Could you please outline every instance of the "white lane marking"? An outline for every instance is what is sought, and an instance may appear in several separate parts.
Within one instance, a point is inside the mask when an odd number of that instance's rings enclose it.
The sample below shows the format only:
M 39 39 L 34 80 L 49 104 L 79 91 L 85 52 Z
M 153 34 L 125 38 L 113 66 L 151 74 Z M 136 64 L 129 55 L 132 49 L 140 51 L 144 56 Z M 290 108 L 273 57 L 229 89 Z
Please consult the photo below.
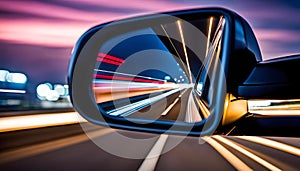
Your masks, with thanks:
M 200 122 L 202 119 L 198 110 L 198 108 L 195 103 L 192 92 L 192 90 L 189 95 L 187 106 L 187 109 L 185 117 L 185 122 L 191 123 Z
M 219 143 L 213 139 L 209 137 L 204 137 L 200 139 L 202 139 L 212 146 L 217 152 L 221 155 L 237 170 L 242 170 L 246 171 L 253 170 L 248 166 L 236 156 Z
M 162 134 L 152 148 L 146 157 L 141 165 L 138 170 L 141 171 L 153 171 L 155 168 L 164 146 L 167 140 L 168 136 L 167 134 Z
M 114 110 L 106 112 L 110 115 L 115 116 L 116 116 L 120 115 L 124 117 L 129 115 L 142 108 L 150 105 L 157 101 L 158 101 L 164 98 L 181 90 L 182 89 L 175 89 L 166 93 L 164 93 L 160 95 L 150 98 L 134 103 L 114 109 Z
M 40 128 L 45 127 L 63 125 L 72 124 L 84 122 L 88 122 L 83 118 L 76 112 L 64 112 L 66 113 L 62 113 L 42 114 L 37 114 L 21 116 L 0 117 L 0 132 L 4 132 L 20 130 L 36 128 Z
M 283 151 L 287 153 L 294 154 L 292 155 L 300 156 L 300 149 L 296 147 L 279 142 L 272 140 L 260 137 L 252 136 L 235 136 L 238 138 L 242 139 L 256 143 L 264 145 L 275 149 Z
M 27 92 L 25 90 L 21 90 L 9 89 L 0 89 L 0 92 L 7 93 L 15 93 L 24 94 Z
M 179 100 L 180 97 L 181 99 L 182 95 L 189 89 L 185 89 L 174 101 L 173 103 L 169 105 L 167 109 L 160 115 L 164 116 L 167 115 L 167 114 L 174 106 Z
M 174 106 L 179 100 L 179 98 L 176 98 L 172 104 L 170 105 L 169 106 L 161 115 L 163 116 L 167 115 L 167 114 Z
M 268 169 L 273 171 L 277 171 L 282 170 L 272 164 L 266 161 L 252 153 L 239 146 L 235 143 L 232 141 L 224 138 L 220 136 L 217 135 L 212 137 L 226 144 L 236 150 L 248 157 L 260 164 Z
M 88 133 L 89 137 L 86 134 L 82 134 L 57 140 L 52 141 L 38 144 L 9 151 L 0 153 L 0 164 L 9 162 L 28 157 L 33 156 L 52 151 L 66 147 L 83 142 L 84 142 L 90 139 L 90 138 L 94 138 L 99 137 L 112 132 L 116 130 L 114 130 L 109 128 L 104 128 L 104 129 L 93 131 Z

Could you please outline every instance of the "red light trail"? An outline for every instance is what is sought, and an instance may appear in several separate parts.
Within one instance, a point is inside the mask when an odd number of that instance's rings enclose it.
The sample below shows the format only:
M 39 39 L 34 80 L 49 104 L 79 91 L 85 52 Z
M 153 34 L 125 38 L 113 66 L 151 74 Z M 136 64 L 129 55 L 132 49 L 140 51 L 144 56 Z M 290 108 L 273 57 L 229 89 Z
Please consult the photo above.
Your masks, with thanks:
M 97 61 L 106 63 L 111 64 L 118 66 L 120 66 L 123 62 L 124 64 L 124 60 L 120 58 L 110 55 L 103 53 L 99 52 L 101 53 L 98 53 L 98 56 Z

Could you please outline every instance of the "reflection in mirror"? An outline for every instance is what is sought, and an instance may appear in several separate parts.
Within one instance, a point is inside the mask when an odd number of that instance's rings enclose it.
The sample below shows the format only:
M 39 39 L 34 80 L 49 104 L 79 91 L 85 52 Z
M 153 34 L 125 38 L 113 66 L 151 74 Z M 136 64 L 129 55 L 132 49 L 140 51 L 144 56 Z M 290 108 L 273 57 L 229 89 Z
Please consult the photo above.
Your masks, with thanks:
M 93 87 L 95 98 L 100 110 L 108 115 L 118 117 L 140 118 L 154 120 L 174 120 L 191 123 L 198 122 L 209 116 L 209 106 L 199 104 L 204 95 L 204 101 L 209 101 L 213 93 L 205 93 L 211 89 L 212 79 L 208 73 L 213 72 L 220 54 L 221 41 L 225 20 L 222 16 L 209 16 L 204 18 L 188 21 L 178 19 L 173 22 L 167 23 L 155 24 L 150 27 L 144 27 L 121 34 L 112 37 L 100 46 L 94 71 Z

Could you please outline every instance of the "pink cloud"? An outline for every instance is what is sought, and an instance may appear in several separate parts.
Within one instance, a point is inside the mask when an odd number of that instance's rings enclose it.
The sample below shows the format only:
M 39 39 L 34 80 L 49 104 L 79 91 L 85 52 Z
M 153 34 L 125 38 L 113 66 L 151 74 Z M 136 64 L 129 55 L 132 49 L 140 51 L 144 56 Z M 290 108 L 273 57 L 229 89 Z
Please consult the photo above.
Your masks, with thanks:
M 61 6 L 54 5 L 37 2 L 33 2 L 29 3 L 25 1 L 16 1 L 12 3 L 13 2 L 7 1 L 1 1 L 0 4 L 0 9 L 4 9 L 7 10 L 14 12 L 22 12 L 30 14 L 34 14 L 42 16 L 59 18 L 67 20 L 67 19 L 72 20 L 78 20 L 91 22 L 96 21 L 102 18 L 112 17 L 116 17 L 117 15 L 116 13 L 112 12 L 106 12 L 104 13 L 100 11 L 98 12 L 91 12 L 83 10 L 78 10 L 65 7 Z
M 0 1 L 0 9 L 15 12 L 21 12 L 41 16 L 35 19 L 21 18 L 17 18 L 13 20 L 4 18 L 0 18 L 0 22 L 2 25 L 0 28 L 0 39 L 8 41 L 30 44 L 34 44 L 56 46 L 73 46 L 81 34 L 89 28 L 97 24 L 117 19 L 121 17 L 123 18 L 126 16 L 121 16 L 118 11 L 107 12 L 99 10 L 99 11 L 78 10 L 62 6 L 53 5 L 45 3 L 39 2 L 13 1 L 13 3 L 9 1 Z M 134 0 L 125 3 L 122 1 L 107 1 L 101 0 L 99 1 L 89 0 L 83 1 L 72 1 L 72 3 L 88 3 L 96 6 L 101 4 L 101 7 L 112 7 L 141 9 L 145 11 L 151 11 L 164 10 L 178 7 L 178 4 L 161 1 L 144 1 L 142 4 L 140 1 Z M 56 20 L 49 20 L 40 17 L 50 17 L 58 19 Z
M 0 39 L 5 41 L 52 46 L 73 46 L 82 33 L 94 25 L 117 19 L 124 18 L 129 16 L 136 15 L 136 10 L 140 11 L 140 13 L 150 13 L 161 11 L 170 11 L 172 10 L 193 7 L 201 5 L 203 7 L 209 5 L 209 2 L 189 3 L 158 0 L 146 1 L 141 2 L 140 0 L 121 1 L 109 0 L 84 0 L 80 1 L 65 1 L 66 4 L 89 5 L 99 8 L 99 11 L 94 10 L 90 11 L 87 9 L 79 9 L 47 3 L 39 2 L 17 1 L 0 1 L 0 10 L 11 11 L 12 13 L 19 12 L 26 14 L 36 15 L 38 18 L 31 18 L 21 17 L 13 19 L 0 18 L 1 27 L 0 28 Z M 299 32 L 298 30 L 268 29 L 261 27 L 258 29 L 254 29 L 256 35 L 264 53 L 269 52 L 264 56 L 268 56 L 272 50 L 271 42 L 283 42 L 281 43 L 291 42 L 298 43 Z M 252 24 L 257 26 L 265 24 L 263 21 L 284 15 L 285 16 L 289 14 L 283 9 L 283 13 L 274 13 L 274 10 L 260 10 L 253 12 L 252 8 L 248 8 L 240 3 L 236 4 L 230 3 L 222 3 L 248 17 L 245 18 L 253 22 Z M 126 9 L 126 13 L 120 13 L 121 9 Z M 108 12 L 107 9 L 115 9 Z M 129 12 L 131 8 L 133 12 Z M 286 18 L 291 20 L 293 18 Z
M 145 11 L 155 11 L 170 10 L 184 8 L 189 6 L 190 5 L 185 5 L 182 3 L 173 2 L 160 0 L 143 1 L 137 0 L 124 1 L 122 0 L 113 0 L 109 1 L 105 0 L 84 0 L 76 3 L 82 3 L 94 5 L 98 5 L 101 4 L 101 6 L 111 7 L 116 8 L 116 7 L 120 8 L 131 9 L 139 9 Z
M 276 29 L 275 29 L 254 29 L 254 31 L 257 37 L 261 40 L 269 40 L 285 42 L 287 41 L 290 42 L 295 42 L 299 41 L 299 31 L 295 30 Z
M 54 22 L 45 22 L 41 20 L 14 20 L 0 19 L 0 23 L 5 23 L 5 27 L 0 27 L 0 39 L 9 41 L 14 42 L 29 44 L 45 45 L 52 46 L 73 46 L 78 38 L 84 31 L 88 29 L 90 25 L 85 23 L 67 22 L 68 23 Z

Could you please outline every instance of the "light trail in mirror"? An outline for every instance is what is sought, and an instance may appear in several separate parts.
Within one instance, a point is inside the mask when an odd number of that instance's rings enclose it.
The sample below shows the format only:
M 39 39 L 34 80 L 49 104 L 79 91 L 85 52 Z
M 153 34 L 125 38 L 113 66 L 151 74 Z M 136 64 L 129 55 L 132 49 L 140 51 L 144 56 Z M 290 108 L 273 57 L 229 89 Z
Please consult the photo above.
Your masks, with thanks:
M 183 122 L 192 123 L 198 122 L 208 117 L 210 113 L 206 105 L 194 95 L 194 90 L 195 82 L 202 66 L 202 62 L 208 61 L 216 63 L 220 53 L 220 45 L 219 41 L 222 36 L 222 31 L 220 25 L 224 24 L 223 17 L 217 16 L 208 16 L 201 19 L 188 21 L 177 19 L 169 23 L 156 24 L 150 27 L 142 28 L 123 33 L 109 39 L 100 46 L 97 54 L 93 80 L 93 89 L 96 102 L 100 110 L 111 116 L 148 119 L 152 120 L 175 120 Z M 202 84 L 203 89 L 208 85 Z

